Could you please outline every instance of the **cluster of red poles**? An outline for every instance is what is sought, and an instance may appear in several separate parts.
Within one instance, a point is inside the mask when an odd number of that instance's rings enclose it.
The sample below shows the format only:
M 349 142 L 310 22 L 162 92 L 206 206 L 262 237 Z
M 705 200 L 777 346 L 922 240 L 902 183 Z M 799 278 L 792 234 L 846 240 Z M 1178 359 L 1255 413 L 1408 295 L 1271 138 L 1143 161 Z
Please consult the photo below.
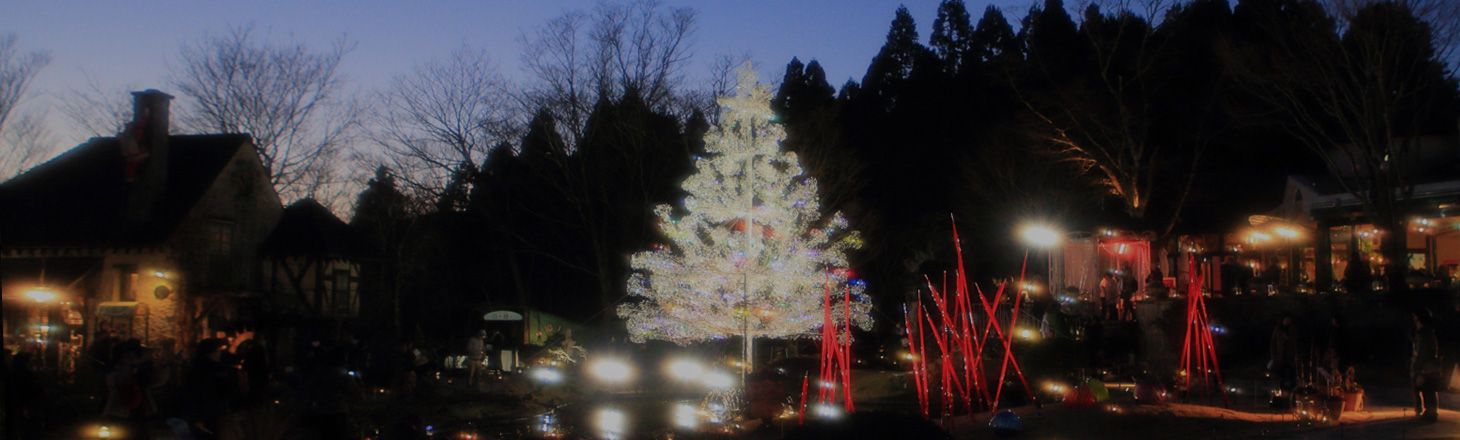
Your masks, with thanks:
M 836 391 L 838 382 L 842 390 L 843 411 L 850 413 L 855 410 L 851 393 L 851 367 L 850 347 L 852 338 L 851 327 L 851 304 L 853 300 L 850 289 L 846 289 L 843 304 L 845 308 L 843 322 L 837 324 L 832 317 L 831 284 L 828 279 L 824 295 L 819 378 L 817 402 L 823 406 L 836 402 Z M 809 377 L 803 377 L 803 383 L 800 407 L 798 414 L 798 423 L 804 423 Z
M 1192 394 L 1192 380 L 1194 376 L 1199 376 L 1198 384 L 1207 403 L 1211 403 L 1211 386 L 1215 384 L 1221 395 L 1224 406 L 1230 406 L 1218 364 L 1204 299 L 1200 288 L 1204 277 L 1198 273 L 1194 256 L 1188 255 L 1188 270 L 1189 275 L 1187 302 L 1187 325 L 1180 370 L 1185 382 L 1187 400 Z
M 1006 378 L 1011 367 L 1029 397 L 1038 406 L 1038 398 L 1029 386 L 1012 348 L 1023 295 L 1013 293 L 1012 308 L 1007 327 L 1002 326 L 997 318 L 1008 284 L 1000 283 L 991 302 L 976 285 L 970 292 L 957 230 L 954 224 L 953 233 L 957 258 L 957 271 L 950 300 L 946 277 L 940 290 L 927 280 L 933 307 L 925 307 L 920 296 L 915 311 L 903 310 L 915 387 L 923 418 L 931 417 L 932 393 L 938 392 L 941 418 L 951 421 L 959 402 L 967 412 L 997 411 Z M 1216 385 L 1225 405 L 1229 405 L 1222 381 L 1204 301 L 1200 288 L 1203 277 L 1198 275 L 1194 257 L 1188 256 L 1190 279 L 1188 284 L 1187 309 L 1188 322 L 1181 364 L 1189 399 L 1194 375 L 1207 401 L 1211 399 L 1211 386 Z M 851 293 L 847 290 L 843 323 L 834 322 L 832 315 L 832 291 L 828 282 L 824 299 L 820 370 L 817 400 L 823 406 L 836 403 L 838 383 L 842 391 L 842 410 L 851 413 L 854 409 L 851 391 Z M 1003 352 L 999 356 L 997 381 L 989 382 L 993 362 L 985 363 L 984 354 L 991 346 Z M 804 377 L 798 422 L 804 423 L 809 380 Z M 928 341 L 925 335 L 930 335 L 939 361 L 933 369 L 929 367 Z M 972 297 L 979 298 L 983 320 L 976 319 Z M 1027 255 L 1019 277 L 1022 284 L 1027 263 Z M 938 374 L 937 390 L 933 389 L 932 374 Z
M 991 303 L 976 285 L 971 293 L 967 282 L 960 242 L 955 225 L 953 230 L 958 267 L 951 299 L 945 277 L 943 289 L 937 289 L 928 279 L 933 305 L 932 309 L 925 308 L 920 298 L 915 311 L 904 311 L 914 379 L 922 415 L 930 418 L 931 392 L 930 375 L 939 374 L 938 390 L 942 406 L 941 415 L 948 421 L 960 400 L 969 412 L 997 410 L 1004 383 L 1011 366 L 1027 394 L 1038 405 L 1037 396 L 1033 393 L 1011 348 L 1022 300 L 1015 292 L 1008 327 L 1000 325 L 997 312 L 1004 299 L 1007 283 L 1001 283 Z M 997 366 L 998 375 L 990 390 L 988 381 L 993 363 L 985 363 L 984 354 L 992 346 L 1003 351 Z M 932 334 L 939 360 L 935 372 L 929 372 L 927 339 L 923 335 Z M 982 324 L 976 320 L 972 296 L 979 299 L 984 318 Z M 1020 281 L 1022 285 L 1024 271 L 1021 267 Z

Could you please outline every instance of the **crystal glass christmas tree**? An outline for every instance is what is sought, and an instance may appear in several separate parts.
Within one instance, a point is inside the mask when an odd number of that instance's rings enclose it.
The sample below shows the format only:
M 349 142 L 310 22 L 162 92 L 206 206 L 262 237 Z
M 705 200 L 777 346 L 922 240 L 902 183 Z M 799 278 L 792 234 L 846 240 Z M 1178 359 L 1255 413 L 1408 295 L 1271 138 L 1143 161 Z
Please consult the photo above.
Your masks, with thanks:
M 871 327 L 869 298 L 863 293 L 865 284 L 851 277 L 845 252 L 861 243 L 858 235 L 839 212 L 828 215 L 821 212 L 816 181 L 804 173 L 795 154 L 781 149 L 785 134 L 770 107 L 771 94 L 748 64 L 740 69 L 734 96 L 721 98 L 720 123 L 706 135 L 706 153 L 696 159 L 696 172 L 681 184 L 688 195 L 679 208 L 660 205 L 654 209 L 667 243 L 634 255 L 628 287 L 632 300 L 617 308 L 635 342 L 656 338 L 681 344 L 742 335 L 747 342 L 756 338 L 818 337 L 828 307 L 837 326 L 842 328 L 850 309 L 851 323 L 866 330 Z M 823 302 L 830 295 L 830 308 Z

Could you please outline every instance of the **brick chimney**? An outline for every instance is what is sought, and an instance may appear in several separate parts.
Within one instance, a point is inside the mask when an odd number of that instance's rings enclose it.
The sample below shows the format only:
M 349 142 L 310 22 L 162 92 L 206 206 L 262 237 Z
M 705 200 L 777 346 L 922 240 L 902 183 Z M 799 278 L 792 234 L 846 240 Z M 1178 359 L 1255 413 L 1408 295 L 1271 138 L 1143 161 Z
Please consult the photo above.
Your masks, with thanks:
M 133 118 L 118 136 L 126 168 L 125 173 L 128 184 L 127 217 L 131 224 L 138 226 L 146 223 L 157 202 L 164 192 L 168 177 L 168 161 L 169 109 L 172 96 L 154 89 L 133 92 L 134 109 Z

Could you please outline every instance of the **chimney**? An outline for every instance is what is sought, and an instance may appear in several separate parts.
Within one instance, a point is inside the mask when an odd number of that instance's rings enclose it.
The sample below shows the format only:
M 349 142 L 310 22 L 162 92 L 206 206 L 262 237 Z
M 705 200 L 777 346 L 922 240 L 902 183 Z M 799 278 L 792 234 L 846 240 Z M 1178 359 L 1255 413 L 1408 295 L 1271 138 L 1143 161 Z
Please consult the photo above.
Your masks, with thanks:
M 169 165 L 168 137 L 169 133 L 169 107 L 172 96 L 154 89 L 133 93 L 134 109 L 133 118 L 118 136 L 122 154 L 126 162 L 126 178 L 129 183 L 127 207 L 129 220 L 136 226 L 146 223 L 157 202 L 165 191 Z

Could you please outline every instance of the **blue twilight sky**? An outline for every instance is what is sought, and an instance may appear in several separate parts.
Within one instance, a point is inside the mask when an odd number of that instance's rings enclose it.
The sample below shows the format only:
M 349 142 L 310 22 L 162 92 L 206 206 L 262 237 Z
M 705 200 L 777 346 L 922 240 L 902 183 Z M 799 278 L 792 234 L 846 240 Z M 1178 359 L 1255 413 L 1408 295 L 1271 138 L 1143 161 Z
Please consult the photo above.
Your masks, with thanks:
M 364 92 L 384 87 L 389 78 L 424 60 L 443 57 L 463 43 L 487 49 L 509 78 L 521 80 L 519 35 L 568 10 L 592 8 L 594 0 L 524 1 L 484 0 L 355 1 L 269 0 L 235 1 L 211 0 L 129 0 L 125 1 L 9 0 L 0 16 L 0 33 L 16 32 L 23 50 L 48 50 L 54 58 L 33 84 L 31 106 L 54 106 L 58 96 L 72 89 L 84 89 L 90 76 L 105 90 L 119 90 L 126 85 L 163 88 L 168 63 L 176 63 L 179 48 L 212 31 L 252 23 L 276 42 L 297 41 L 321 49 L 342 36 L 358 44 L 341 66 L 352 86 Z M 936 14 L 937 0 L 784 0 L 702 1 L 664 0 L 669 7 L 691 7 L 699 11 L 693 62 L 686 72 L 693 82 L 707 77 L 708 65 L 718 55 L 749 53 L 766 81 L 777 81 L 791 57 L 819 60 L 837 88 L 849 78 L 859 81 L 881 45 L 898 4 L 905 4 L 913 14 L 925 42 Z M 1000 7 L 1014 24 L 1036 0 L 965 0 L 975 22 L 989 3 Z M 49 126 L 64 146 L 83 140 L 52 107 Z

